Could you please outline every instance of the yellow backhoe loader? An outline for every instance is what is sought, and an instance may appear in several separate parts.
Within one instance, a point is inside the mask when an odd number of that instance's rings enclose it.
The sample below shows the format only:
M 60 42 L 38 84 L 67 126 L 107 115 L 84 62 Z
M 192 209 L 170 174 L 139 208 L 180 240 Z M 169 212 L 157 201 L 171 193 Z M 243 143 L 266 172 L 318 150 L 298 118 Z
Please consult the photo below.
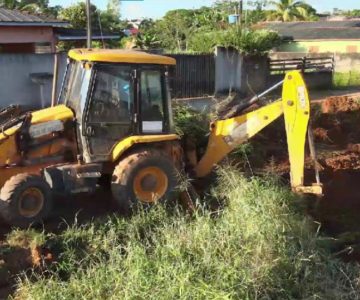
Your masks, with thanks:
M 96 188 L 100 179 L 109 178 L 112 193 L 119 205 L 128 208 L 138 204 L 151 205 L 171 196 L 178 183 L 178 174 L 183 172 L 185 160 L 192 165 L 196 177 L 203 177 L 210 173 L 213 167 L 237 146 L 253 136 L 284 113 L 291 167 L 291 184 L 294 192 L 321 194 L 321 183 L 305 187 L 303 183 L 305 142 L 310 112 L 308 93 L 301 74 L 297 72 L 289 72 L 282 83 L 283 89 L 282 99 L 251 112 L 234 116 L 211 124 L 208 148 L 199 162 L 192 151 L 182 150 L 179 136 L 174 133 L 167 75 L 168 68 L 176 64 L 173 58 L 135 51 L 113 50 L 75 49 L 69 52 L 67 68 L 57 105 L 41 110 L 2 118 L 0 138 L 0 216 L 11 225 L 22 227 L 45 220 L 51 210 L 53 196 L 59 194 L 92 193 Z

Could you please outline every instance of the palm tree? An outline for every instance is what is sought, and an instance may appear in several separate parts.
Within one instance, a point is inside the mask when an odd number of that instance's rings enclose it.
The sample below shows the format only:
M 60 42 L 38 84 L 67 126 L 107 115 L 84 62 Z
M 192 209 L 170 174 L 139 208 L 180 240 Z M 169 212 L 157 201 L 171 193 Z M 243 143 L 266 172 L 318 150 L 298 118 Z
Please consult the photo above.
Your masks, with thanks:
M 316 11 L 314 8 L 303 1 L 289 0 L 279 0 L 278 2 L 270 1 L 270 5 L 271 4 L 275 6 L 275 10 L 269 14 L 268 19 L 269 20 L 281 21 L 285 22 L 294 21 L 307 21 L 316 19 Z

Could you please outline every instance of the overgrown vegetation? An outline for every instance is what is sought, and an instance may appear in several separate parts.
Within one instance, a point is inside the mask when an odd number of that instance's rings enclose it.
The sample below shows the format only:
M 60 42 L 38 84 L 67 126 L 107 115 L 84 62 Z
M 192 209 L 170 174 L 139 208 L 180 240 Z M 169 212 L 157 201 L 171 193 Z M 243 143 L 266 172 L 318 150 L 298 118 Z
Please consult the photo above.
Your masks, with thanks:
M 44 275 L 35 274 L 21 277 L 15 295 L 20 299 L 242 299 L 357 299 L 359 292 L 359 269 L 355 266 L 345 264 L 333 258 L 324 246 L 324 240 L 316 232 L 316 224 L 304 216 L 299 204 L 301 200 L 273 178 L 247 180 L 232 169 L 225 168 L 219 171 L 218 186 L 213 189 L 212 196 L 227 202 L 226 209 L 219 211 L 200 210 L 192 217 L 185 215 L 178 210 L 168 211 L 160 206 L 145 214 L 141 212 L 130 219 L 113 217 L 102 223 L 98 222 L 83 226 L 73 226 L 58 236 L 50 234 L 46 236 L 46 246 L 58 254 L 57 264 L 51 266 Z
M 209 131 L 209 123 L 212 118 L 211 114 L 206 112 L 200 112 L 196 111 L 185 105 L 176 105 L 173 110 L 173 114 L 175 125 L 175 129 L 178 135 L 187 137 L 197 142 L 197 144 L 202 144 L 207 141 L 207 135 Z
M 333 78 L 333 84 L 335 88 L 343 88 L 359 86 L 360 84 L 360 72 L 358 71 L 352 70 L 346 73 L 336 72 L 335 71 Z
M 228 23 L 228 15 L 234 13 L 234 9 L 238 6 L 238 2 L 234 1 L 218 1 L 211 7 L 204 7 L 194 10 L 185 10 L 185 9 L 169 11 L 160 21 L 145 20 L 144 26 L 140 26 L 140 37 L 146 34 L 149 39 L 151 35 L 158 42 L 157 46 L 165 49 L 168 51 L 203 52 L 212 52 L 215 46 L 222 46 L 235 48 L 244 53 L 253 54 L 264 53 L 277 46 L 280 40 L 279 36 L 274 32 L 263 30 L 254 30 L 250 29 L 249 25 L 262 19 L 259 17 L 263 11 L 263 4 L 259 3 L 252 3 L 256 8 L 253 12 L 245 15 L 250 16 L 239 26 L 232 25 Z

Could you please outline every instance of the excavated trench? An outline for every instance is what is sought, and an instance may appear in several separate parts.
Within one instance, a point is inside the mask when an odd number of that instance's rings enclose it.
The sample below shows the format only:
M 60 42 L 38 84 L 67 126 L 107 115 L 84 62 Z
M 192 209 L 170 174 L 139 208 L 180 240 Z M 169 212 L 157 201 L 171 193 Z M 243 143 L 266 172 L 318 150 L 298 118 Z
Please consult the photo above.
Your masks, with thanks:
M 309 212 L 315 220 L 319 222 L 322 231 L 328 236 L 334 238 L 333 252 L 348 261 L 355 260 L 360 261 L 360 98 L 345 96 L 335 96 L 312 104 L 312 125 L 320 170 L 321 180 L 324 186 L 324 196 L 319 199 L 313 200 L 313 206 Z M 254 151 L 247 156 L 249 163 L 255 171 L 260 173 L 267 172 L 276 173 L 288 179 L 289 167 L 286 146 L 286 137 L 283 124 L 283 120 L 279 120 L 260 134 L 252 143 Z M 305 162 L 306 168 L 305 173 L 306 185 L 315 182 L 314 169 L 314 164 L 311 158 L 307 157 Z

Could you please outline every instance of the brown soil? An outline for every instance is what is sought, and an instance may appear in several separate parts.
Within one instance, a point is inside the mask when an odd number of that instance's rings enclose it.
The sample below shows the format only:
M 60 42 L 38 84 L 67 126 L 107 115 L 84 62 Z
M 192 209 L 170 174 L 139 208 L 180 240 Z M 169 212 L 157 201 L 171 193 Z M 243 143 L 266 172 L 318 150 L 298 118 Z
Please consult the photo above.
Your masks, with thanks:
M 320 141 L 326 142 L 330 141 L 329 134 L 329 130 L 320 127 L 313 129 L 313 132 L 315 140 Z
M 360 102 L 356 99 L 352 97 L 346 96 L 332 96 L 334 97 L 330 97 L 321 103 L 322 111 L 322 113 L 329 114 L 343 112 L 347 112 L 356 111 L 360 109 Z
M 347 151 L 342 154 L 332 157 L 325 159 L 325 163 L 327 167 L 328 167 L 335 171 L 338 170 L 359 170 L 360 168 L 360 157 L 359 153 L 355 152 L 349 152 Z
M 48 249 L 44 248 L 40 245 L 32 245 L 25 239 L 20 241 L 19 245 L 13 246 L 9 245 L 6 241 L 6 236 L 12 229 L 5 224 L 0 224 L 0 261 L 0 299 L 6 299 L 13 291 L 17 276 L 23 272 L 34 270 L 41 273 L 47 265 L 56 261 L 56 253 L 51 253 Z M 109 190 L 99 189 L 96 193 L 90 196 L 79 195 L 75 197 L 63 199 L 62 198 L 56 199 L 53 216 L 42 226 L 39 226 L 39 231 L 44 230 L 49 233 L 59 233 L 75 223 L 80 225 L 115 213 L 124 214 L 118 210 L 112 200 L 111 195 Z

